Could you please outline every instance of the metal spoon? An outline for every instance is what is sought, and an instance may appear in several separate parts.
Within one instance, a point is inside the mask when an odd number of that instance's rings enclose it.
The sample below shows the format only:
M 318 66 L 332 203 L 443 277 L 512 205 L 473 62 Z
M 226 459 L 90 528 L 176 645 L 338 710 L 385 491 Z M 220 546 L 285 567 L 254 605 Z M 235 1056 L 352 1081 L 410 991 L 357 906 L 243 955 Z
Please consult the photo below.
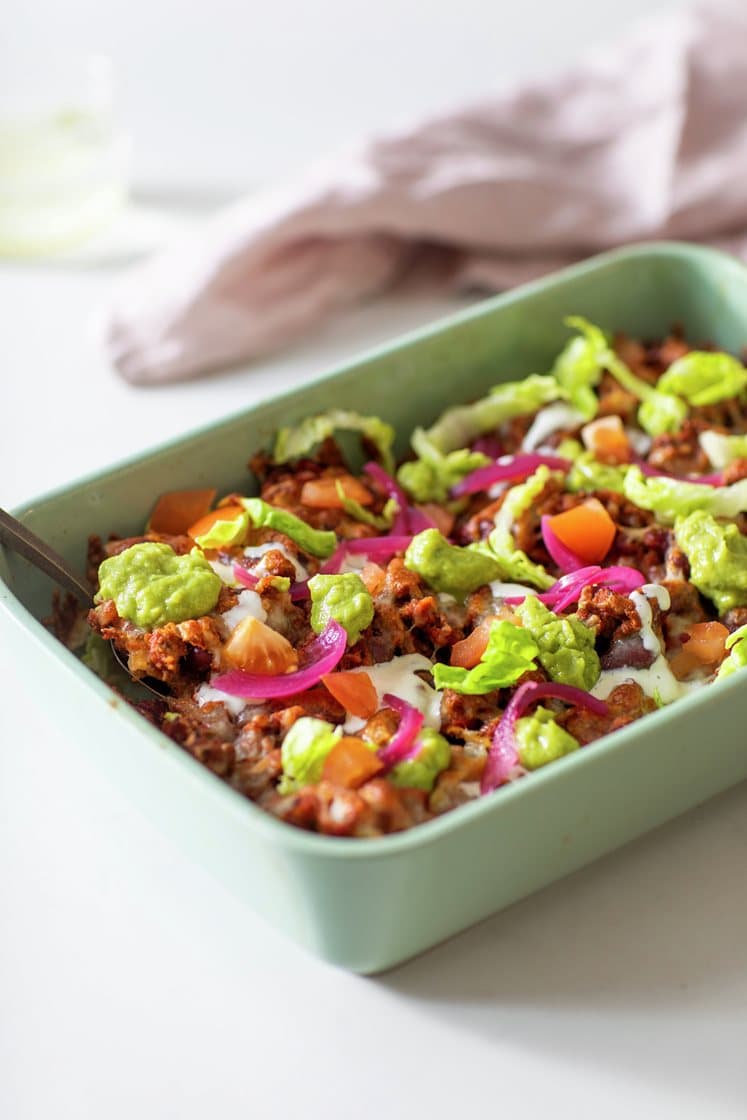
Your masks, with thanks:
M 45 542 L 10 514 L 0 507 L 0 543 L 16 552 L 53 579 L 61 587 L 74 595 L 85 605 L 89 607 L 93 604 L 93 595 L 86 583 L 78 577 L 63 558 Z M 135 676 L 113 642 L 109 641 L 110 647 L 117 662 L 127 675 L 139 685 L 160 698 L 169 694 L 167 686 L 163 683 L 152 678 L 148 680 Z

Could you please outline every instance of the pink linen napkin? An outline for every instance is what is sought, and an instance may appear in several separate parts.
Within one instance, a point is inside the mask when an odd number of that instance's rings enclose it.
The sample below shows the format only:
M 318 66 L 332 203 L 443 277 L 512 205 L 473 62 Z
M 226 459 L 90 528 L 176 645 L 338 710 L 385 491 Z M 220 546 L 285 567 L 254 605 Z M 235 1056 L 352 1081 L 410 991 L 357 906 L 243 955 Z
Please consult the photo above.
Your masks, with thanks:
M 194 235 L 127 276 L 108 317 L 106 343 L 113 363 L 128 381 L 145 384 L 190 377 L 274 351 L 343 308 L 400 283 L 415 270 L 443 284 L 496 290 L 522 282 L 605 248 L 646 239 L 675 238 L 710 242 L 747 257 L 747 0 L 726 0 L 653 21 L 613 48 L 595 52 L 568 74 L 530 84 L 382 139 L 316 167 L 288 190 L 247 198 L 216 215 Z

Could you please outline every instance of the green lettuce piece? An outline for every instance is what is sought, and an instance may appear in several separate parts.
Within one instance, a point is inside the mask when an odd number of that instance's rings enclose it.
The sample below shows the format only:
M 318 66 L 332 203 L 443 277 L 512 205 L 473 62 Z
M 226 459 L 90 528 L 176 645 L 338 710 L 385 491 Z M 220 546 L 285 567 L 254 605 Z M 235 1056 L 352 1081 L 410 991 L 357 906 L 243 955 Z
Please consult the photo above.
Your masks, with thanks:
M 739 669 L 747 667 L 747 624 L 735 630 L 727 639 L 724 646 L 731 652 L 720 667 L 716 677 L 717 681 L 729 677 Z
M 660 391 L 677 395 L 684 398 L 693 406 L 707 406 L 738 395 L 747 387 L 747 370 L 737 358 L 724 352 L 713 352 L 693 351 L 674 361 L 659 379 L 657 387 Z
M 515 733 L 518 749 L 519 761 L 527 770 L 535 770 L 566 755 L 579 748 L 579 742 L 556 723 L 553 713 L 541 706 L 535 709 L 531 716 L 520 718 L 515 725 Z
M 690 565 L 690 581 L 703 595 L 712 600 L 721 614 L 733 607 L 747 605 L 747 537 L 743 536 L 734 523 L 724 524 L 719 522 L 709 513 L 702 510 L 696 510 L 686 516 L 678 518 L 675 523 L 675 540 L 687 557 Z
M 278 792 L 283 796 L 296 792 L 305 786 L 314 784 L 320 781 L 325 759 L 342 736 L 342 729 L 322 720 L 310 717 L 301 717 L 291 726 L 282 743 L 281 750 L 283 773 L 278 786 Z
M 623 493 L 624 489 L 624 482 L 628 468 L 609 464 L 605 464 L 597 460 L 591 451 L 582 451 L 575 459 L 566 479 L 566 488 L 571 492 L 602 490 L 607 490 Z
M 465 447 L 446 453 L 441 452 L 423 428 L 416 428 L 411 439 L 412 446 L 418 456 L 415 461 L 404 463 L 397 473 L 398 481 L 417 502 L 437 501 L 442 502 L 448 499 L 453 486 L 475 470 L 489 463 L 491 459 L 479 452 L 474 452 Z
M 380 515 L 374 514 L 355 500 L 345 494 L 342 484 L 338 480 L 336 487 L 344 511 L 349 516 L 362 523 L 381 531 L 390 529 L 400 507 L 394 498 L 390 498 L 386 503 Z
M 394 466 L 392 447 L 395 436 L 394 427 L 375 416 L 365 416 L 353 411 L 341 409 L 333 409 L 325 413 L 309 417 L 294 427 L 282 427 L 277 434 L 273 454 L 274 462 L 283 463 L 307 454 L 337 430 L 358 431 L 377 447 L 383 467 L 391 473 Z
M 273 576 L 270 580 L 270 586 L 276 590 L 282 592 L 286 592 L 290 590 L 291 585 L 291 581 L 289 577 Z
M 728 435 L 711 430 L 707 430 L 699 434 L 699 443 L 715 470 L 722 470 L 736 459 L 747 458 L 747 435 Z
M 238 546 L 245 542 L 249 527 L 249 514 L 244 512 L 231 519 L 216 521 L 206 533 L 195 538 L 197 543 L 202 550 L 213 549 L 218 550 Z
M 558 382 L 566 391 L 571 404 L 588 422 L 597 415 L 599 401 L 593 389 L 599 383 L 605 366 L 600 361 L 600 355 L 607 343 L 602 332 L 579 317 L 572 316 L 563 320 L 567 326 L 578 329 L 581 333 L 570 339 L 556 359 L 551 372 Z
M 641 405 L 638 411 L 638 421 L 642 428 L 650 435 L 654 437 L 664 433 L 677 431 L 682 425 L 687 415 L 688 410 L 686 404 L 676 397 L 651 389 L 648 396 Z
M 645 477 L 637 466 L 627 468 L 623 489 L 625 496 L 641 508 L 655 512 L 659 521 L 672 525 L 676 518 L 699 510 L 710 513 L 715 517 L 734 518 L 741 512 L 747 511 L 747 478 L 728 486 L 714 487 L 668 477 Z
M 529 595 L 515 610 L 524 628 L 537 644 L 539 661 L 552 680 L 588 691 L 594 686 L 600 676 L 600 661 L 595 649 L 595 632 L 584 624 L 576 615 L 560 617 L 547 608 L 536 596 Z
M 349 645 L 354 645 L 360 635 L 373 621 L 374 609 L 372 597 L 358 574 L 354 573 L 329 574 L 318 574 L 307 581 L 312 603 L 310 622 L 315 633 L 320 634 L 331 620 L 338 622 L 346 630 Z
M 638 412 L 638 422 L 647 433 L 653 436 L 678 430 L 688 413 L 688 405 L 676 397 L 656 389 L 634 374 L 615 352 L 601 329 L 581 317 L 574 317 L 573 324 L 583 335 L 591 351 L 595 353 L 600 367 L 607 370 L 624 388 L 642 402 Z
M 502 576 L 502 566 L 489 552 L 485 554 L 469 547 L 460 547 L 449 543 L 437 529 L 432 528 L 423 531 L 414 537 L 407 548 L 404 559 L 405 567 L 419 575 L 434 590 L 448 594 L 461 601 L 474 590 Z
M 525 481 L 509 490 L 495 518 L 495 527 L 486 541 L 477 542 L 467 548 L 492 556 L 500 564 L 502 580 L 520 583 L 528 583 L 546 591 L 555 581 L 542 566 L 533 562 L 523 551 L 517 548 L 512 533 L 513 523 L 532 506 L 553 474 L 546 466 L 542 465 Z
M 584 453 L 584 445 L 578 440 L 566 437 L 558 445 L 555 453 L 559 456 L 574 461 Z
M 566 392 L 552 375 L 539 375 L 533 374 L 519 381 L 507 382 L 495 387 L 490 394 L 469 405 L 448 408 L 426 434 L 431 444 L 444 454 L 466 446 L 479 436 L 496 429 L 500 424 L 517 416 L 535 412 L 544 405 L 559 399 L 567 399 Z
M 487 647 L 478 665 L 469 670 L 454 666 L 448 666 L 438 663 L 434 665 L 433 676 L 435 689 L 447 688 L 460 693 L 472 695 L 481 694 L 512 685 L 525 673 L 536 668 L 535 660 L 540 650 L 528 631 L 505 620 L 492 623 Z
M 97 633 L 91 630 L 87 635 L 84 650 L 80 659 L 102 680 L 107 683 L 114 679 L 121 674 L 121 670 L 114 656 L 109 642 L 104 639 Z
M 337 547 L 337 538 L 334 532 L 314 529 L 300 518 L 286 510 L 275 507 L 259 498 L 242 498 L 241 502 L 247 511 L 252 524 L 256 528 L 266 527 L 284 534 L 292 540 L 304 551 L 318 558 L 327 559 Z
M 711 488 L 711 496 L 709 506 L 710 511 L 714 516 L 734 519 L 741 513 L 747 511 L 747 479 L 742 479 L 730 485 Z
M 449 766 L 451 758 L 451 747 L 447 740 L 435 730 L 425 727 L 419 734 L 418 739 L 420 749 L 414 758 L 400 762 L 386 775 L 395 786 L 410 788 L 418 788 L 430 792 L 438 775 Z

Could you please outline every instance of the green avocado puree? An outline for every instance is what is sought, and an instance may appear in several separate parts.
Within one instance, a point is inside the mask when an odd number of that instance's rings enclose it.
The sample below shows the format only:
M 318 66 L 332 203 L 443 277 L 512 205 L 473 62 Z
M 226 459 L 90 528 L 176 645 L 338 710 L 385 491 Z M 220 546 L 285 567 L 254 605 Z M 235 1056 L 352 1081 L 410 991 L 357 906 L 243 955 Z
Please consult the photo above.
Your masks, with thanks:
M 132 546 L 119 554 L 106 559 L 99 568 L 99 590 L 94 601 L 114 600 L 119 616 L 146 630 L 151 630 L 170 622 L 177 623 L 207 614 L 216 606 L 221 588 L 221 581 L 199 549 L 195 548 L 188 555 L 177 555 L 168 544 L 156 542 L 144 542 Z

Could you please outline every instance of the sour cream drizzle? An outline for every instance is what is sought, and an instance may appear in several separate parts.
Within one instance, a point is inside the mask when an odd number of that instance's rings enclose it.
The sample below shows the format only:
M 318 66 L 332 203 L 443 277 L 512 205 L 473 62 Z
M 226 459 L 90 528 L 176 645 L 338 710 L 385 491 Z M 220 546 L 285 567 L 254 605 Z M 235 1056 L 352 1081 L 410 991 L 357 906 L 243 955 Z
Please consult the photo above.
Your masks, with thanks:
M 603 671 L 597 683 L 591 691 L 592 696 L 602 699 L 606 699 L 617 685 L 630 681 L 637 682 L 648 697 L 658 696 L 664 704 L 668 704 L 700 686 L 700 681 L 681 682 L 676 679 L 662 651 L 660 640 L 653 628 L 653 613 L 649 599 L 656 599 L 662 611 L 669 609 L 671 601 L 667 589 L 657 584 L 647 584 L 629 594 L 641 622 L 640 638 L 645 649 L 655 655 L 655 659 L 649 668 L 639 669 L 628 667 Z
M 262 558 L 269 551 L 278 551 L 293 564 L 295 571 L 295 577 L 298 582 L 304 581 L 309 577 L 306 569 L 295 556 L 291 554 L 283 543 L 275 541 L 265 543 L 244 548 L 243 553 L 245 557 L 252 559 Z M 266 574 L 263 563 L 261 562 L 255 566 L 254 571 L 259 576 Z
M 369 675 L 376 691 L 380 707 L 384 705 L 383 696 L 387 693 L 397 696 L 419 710 L 424 714 L 424 726 L 438 730 L 441 724 L 440 711 L 441 695 L 416 675 L 420 671 L 433 669 L 431 663 L 423 654 L 409 654 L 393 658 L 388 662 L 353 669 L 352 672 L 365 672 Z M 353 732 L 359 730 L 366 721 L 348 714 L 344 727 L 345 732 Z
M 522 452 L 532 452 L 542 445 L 547 438 L 555 432 L 562 429 L 574 429 L 583 423 L 584 417 L 576 410 L 566 403 L 558 402 L 540 410 L 537 414 L 522 443 Z
M 253 590 L 247 589 L 239 592 L 237 605 L 224 612 L 221 617 L 229 631 L 233 630 L 246 617 L 251 616 L 264 623 L 267 618 L 267 613 L 263 607 L 261 597 Z

